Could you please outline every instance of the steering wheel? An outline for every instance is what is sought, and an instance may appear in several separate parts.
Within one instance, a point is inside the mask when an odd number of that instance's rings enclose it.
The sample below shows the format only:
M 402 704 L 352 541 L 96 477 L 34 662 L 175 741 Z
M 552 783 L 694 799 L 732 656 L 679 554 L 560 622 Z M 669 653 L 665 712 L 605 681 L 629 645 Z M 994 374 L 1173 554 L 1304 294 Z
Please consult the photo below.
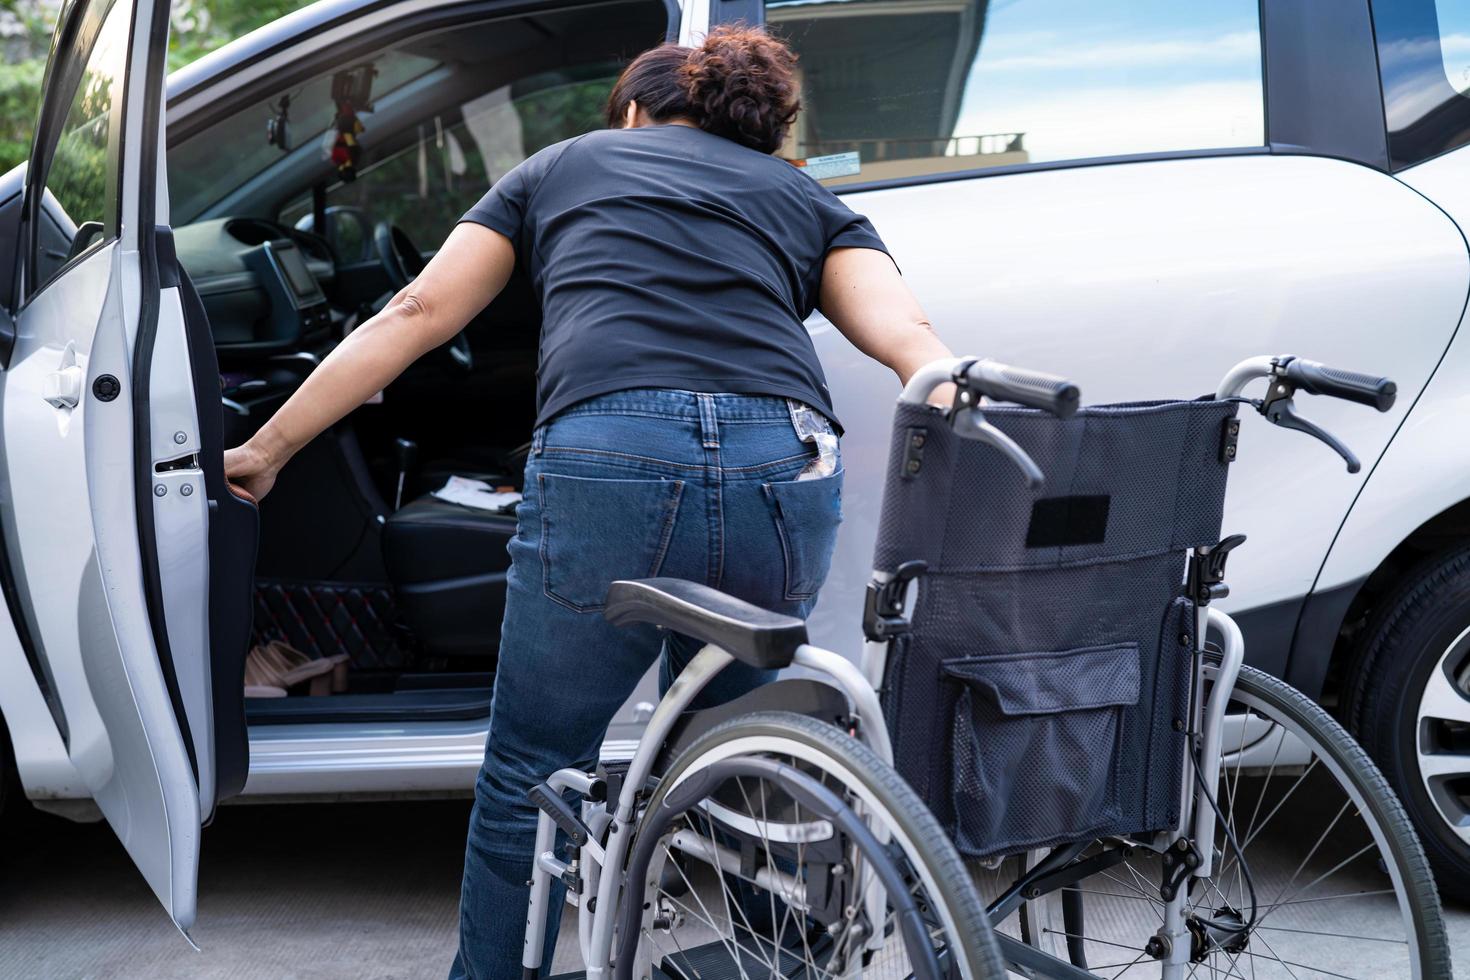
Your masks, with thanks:
M 403 289 L 422 272 L 426 264 L 420 251 L 402 229 L 388 222 L 378 222 L 374 229 L 374 243 L 384 272 L 392 289 L 395 293 Z M 442 348 L 456 365 L 468 373 L 473 367 L 473 356 L 465 331 L 461 331 Z

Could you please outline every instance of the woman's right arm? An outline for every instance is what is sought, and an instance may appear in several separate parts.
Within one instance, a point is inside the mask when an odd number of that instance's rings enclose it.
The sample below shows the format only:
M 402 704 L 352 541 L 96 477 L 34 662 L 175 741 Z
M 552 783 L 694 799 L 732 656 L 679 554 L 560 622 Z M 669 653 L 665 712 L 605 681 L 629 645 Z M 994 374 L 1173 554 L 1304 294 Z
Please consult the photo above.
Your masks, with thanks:
M 429 351 L 449 341 L 502 290 L 514 267 L 514 248 L 508 238 L 479 224 L 458 224 L 423 272 L 380 311 L 347 336 L 313 372 L 274 416 L 246 443 L 225 453 L 226 477 L 259 500 L 271 489 L 281 468 L 302 447 L 398 377 L 410 364 Z
M 855 247 L 832 248 L 825 259 L 818 303 L 820 310 L 857 349 L 892 369 L 905 384 L 916 370 L 934 360 L 954 355 L 938 337 L 920 305 L 890 257 L 878 249 Z M 946 397 L 942 390 L 930 399 Z

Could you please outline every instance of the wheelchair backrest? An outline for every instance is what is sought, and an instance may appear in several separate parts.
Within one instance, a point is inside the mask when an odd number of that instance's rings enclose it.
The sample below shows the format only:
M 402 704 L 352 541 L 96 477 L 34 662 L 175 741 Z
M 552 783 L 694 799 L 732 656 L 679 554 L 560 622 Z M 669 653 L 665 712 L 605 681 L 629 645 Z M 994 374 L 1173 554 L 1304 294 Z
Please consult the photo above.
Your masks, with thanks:
M 984 414 L 1040 463 L 1047 482 L 1033 491 L 995 449 L 957 436 L 940 410 L 905 404 L 896 410 L 874 566 L 890 573 L 909 560 L 926 561 L 908 630 L 890 645 L 882 694 L 898 767 L 950 829 L 963 853 L 984 856 L 1115 833 L 1143 833 L 1171 827 L 1178 821 L 1190 691 L 1196 649 L 1195 608 L 1183 586 L 1187 550 L 1218 541 L 1237 403 L 1202 399 L 1095 406 L 1064 420 L 1030 409 L 986 406 Z

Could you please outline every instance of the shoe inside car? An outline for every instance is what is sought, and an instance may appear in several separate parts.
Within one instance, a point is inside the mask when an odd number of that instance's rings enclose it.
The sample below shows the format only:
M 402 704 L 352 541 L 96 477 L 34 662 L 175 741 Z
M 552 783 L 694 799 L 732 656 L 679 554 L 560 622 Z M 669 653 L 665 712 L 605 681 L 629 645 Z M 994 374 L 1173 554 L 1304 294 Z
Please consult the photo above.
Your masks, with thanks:
M 278 640 L 254 645 L 247 656 L 245 667 L 245 685 L 246 697 L 284 697 L 292 687 L 309 683 L 310 695 L 321 695 L 346 690 L 348 655 L 344 653 L 321 657 L 312 657 Z

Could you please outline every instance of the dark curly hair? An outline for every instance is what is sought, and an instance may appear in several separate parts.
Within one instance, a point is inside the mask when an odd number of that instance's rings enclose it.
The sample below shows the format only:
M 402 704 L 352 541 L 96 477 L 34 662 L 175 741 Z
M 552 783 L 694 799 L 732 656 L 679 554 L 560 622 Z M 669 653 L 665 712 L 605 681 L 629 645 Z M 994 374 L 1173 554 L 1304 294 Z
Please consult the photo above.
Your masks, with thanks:
M 780 148 L 800 107 L 794 70 L 798 56 L 785 44 L 758 28 L 723 26 L 712 29 L 701 45 L 694 48 L 665 44 L 642 53 L 624 71 L 608 96 L 607 115 L 609 127 L 621 127 L 628 104 L 634 101 L 655 123 L 683 117 L 706 131 L 768 154 Z

